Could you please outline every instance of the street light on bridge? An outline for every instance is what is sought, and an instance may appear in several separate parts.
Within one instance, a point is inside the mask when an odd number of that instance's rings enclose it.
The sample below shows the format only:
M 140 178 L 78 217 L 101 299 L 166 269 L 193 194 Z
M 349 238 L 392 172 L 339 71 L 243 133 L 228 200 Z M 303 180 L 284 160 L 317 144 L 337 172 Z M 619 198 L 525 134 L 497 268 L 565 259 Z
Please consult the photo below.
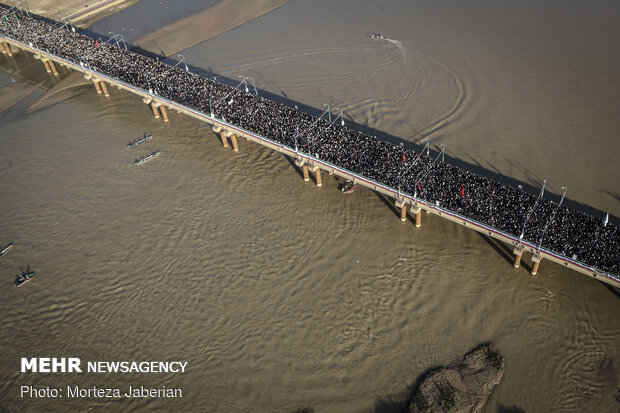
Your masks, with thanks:
M 547 230 L 553 221 L 555 215 L 563 202 L 564 199 L 567 191 L 567 187 L 562 187 L 563 193 L 560 202 L 552 213 L 549 219 L 544 228 L 538 243 L 538 247 L 537 250 L 539 253 L 541 246 L 542 248 L 542 243 Z
M 534 204 L 528 213 L 524 222 L 523 225 L 521 233 L 519 237 L 519 243 L 520 245 L 523 238 L 525 233 L 526 226 L 532 214 L 535 209 L 538 202 L 542 197 L 544 193 L 545 185 L 546 187 L 546 179 L 543 180 L 543 185 L 539 194 Z

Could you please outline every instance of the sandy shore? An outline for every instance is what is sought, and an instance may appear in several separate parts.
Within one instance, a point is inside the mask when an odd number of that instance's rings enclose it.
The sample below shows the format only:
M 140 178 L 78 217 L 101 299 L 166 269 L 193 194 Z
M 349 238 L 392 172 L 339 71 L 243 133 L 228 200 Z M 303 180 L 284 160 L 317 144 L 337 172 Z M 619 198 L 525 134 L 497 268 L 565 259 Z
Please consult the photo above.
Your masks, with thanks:
M 241 25 L 265 14 L 287 3 L 289 0 L 223 0 L 210 8 L 174 23 L 140 38 L 135 43 L 143 49 L 166 56 L 179 52 Z
M 88 27 L 96 21 L 111 14 L 115 13 L 138 2 L 139 0 L 67 0 L 60 1 L 53 0 L 39 0 L 36 2 L 29 2 L 28 5 L 30 12 L 58 20 L 64 17 L 68 17 L 74 25 L 81 27 Z M 5 0 L 0 3 L 11 6 L 14 5 Z

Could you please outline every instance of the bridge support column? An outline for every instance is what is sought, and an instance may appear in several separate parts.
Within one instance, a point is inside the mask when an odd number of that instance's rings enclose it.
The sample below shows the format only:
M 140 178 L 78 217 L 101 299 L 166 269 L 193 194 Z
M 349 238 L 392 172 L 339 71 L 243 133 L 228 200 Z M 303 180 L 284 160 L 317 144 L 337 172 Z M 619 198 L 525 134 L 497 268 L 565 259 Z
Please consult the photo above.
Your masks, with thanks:
M 164 122 L 169 122 L 169 119 L 165 106 L 161 105 L 159 108 L 161 112 L 161 114 L 163 118 Z
M 110 96 L 106 83 L 103 81 L 99 81 L 100 85 L 105 97 L 109 97 Z
M 224 131 L 222 131 L 218 134 L 220 134 L 222 144 L 224 148 L 228 148 L 229 146 L 227 138 Z
M 59 76 L 59 74 L 53 61 L 49 60 L 48 63 L 52 72 L 54 75 L 55 76 Z
M 302 157 L 301 159 L 297 159 L 295 162 L 296 166 L 300 167 L 302 169 L 303 177 L 304 181 L 309 181 L 309 179 L 308 166 L 306 162 Z
M 514 267 L 515 268 L 519 268 L 522 256 L 523 250 L 524 252 L 524 247 L 522 246 L 516 246 L 513 252 L 515 254 Z
M 0 42 L 0 52 L 2 52 L 2 54 L 7 54 L 6 47 L 5 49 L 5 44 L 4 42 Z
M 2 42 L 1 45 L 1 49 L 3 54 L 7 54 L 10 58 L 13 55 L 10 44 Z
M 47 72 L 50 73 L 52 72 L 51 68 L 47 59 L 42 59 L 42 61 Z
M 239 149 L 237 139 L 237 137 L 233 132 L 230 136 L 231 142 L 233 149 L 234 152 L 239 152 Z
M 224 130 L 221 126 L 216 124 L 217 125 L 214 125 L 212 129 L 214 132 L 215 133 L 220 135 L 221 141 L 224 148 L 228 148 L 229 147 L 227 139 L 225 135 L 225 131 Z
M 153 103 L 150 103 L 151 108 L 155 118 L 158 119 L 160 119 L 160 115 L 159 111 L 158 106 L 155 102 L 151 102 Z
M 540 262 L 541 262 L 542 258 L 541 254 L 539 253 L 532 255 L 532 262 L 533 264 L 531 273 L 532 275 L 536 275 L 538 271 Z
M 401 209 L 401 222 L 406 222 L 407 218 L 407 213 L 406 215 L 407 210 L 407 206 L 404 200 L 405 199 L 397 199 L 395 203 L 396 207 Z
M 93 79 L 93 83 L 95 87 L 98 94 L 101 94 L 102 92 L 101 87 L 98 80 L 97 79 Z
M 418 206 L 412 206 L 411 208 L 412 214 L 414 214 L 416 218 L 415 219 L 415 225 L 418 229 L 421 225 L 421 223 L 422 209 Z
M 322 187 L 321 169 L 316 165 L 312 165 L 310 168 L 310 171 L 315 174 L 315 179 L 317 187 Z

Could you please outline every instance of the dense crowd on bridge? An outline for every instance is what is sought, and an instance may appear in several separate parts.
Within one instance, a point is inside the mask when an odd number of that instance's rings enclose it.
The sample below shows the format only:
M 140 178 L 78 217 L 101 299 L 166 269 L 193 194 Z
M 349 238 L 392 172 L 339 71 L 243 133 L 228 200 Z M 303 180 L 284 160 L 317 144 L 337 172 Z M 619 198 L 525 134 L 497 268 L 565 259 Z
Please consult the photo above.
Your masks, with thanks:
M 1 7 L 2 22 L 0 32 L 7 37 L 132 85 L 206 114 L 379 183 L 502 231 L 559 254 L 615 275 L 620 275 L 620 229 L 612 224 L 537 196 L 444 162 L 440 156 L 430 155 L 427 150 L 410 150 L 344 126 L 341 116 L 331 120 L 331 112 L 315 117 L 297 109 L 258 96 L 243 82 L 234 87 L 189 72 L 179 66 L 173 67 L 160 61 L 87 36 L 65 24 Z

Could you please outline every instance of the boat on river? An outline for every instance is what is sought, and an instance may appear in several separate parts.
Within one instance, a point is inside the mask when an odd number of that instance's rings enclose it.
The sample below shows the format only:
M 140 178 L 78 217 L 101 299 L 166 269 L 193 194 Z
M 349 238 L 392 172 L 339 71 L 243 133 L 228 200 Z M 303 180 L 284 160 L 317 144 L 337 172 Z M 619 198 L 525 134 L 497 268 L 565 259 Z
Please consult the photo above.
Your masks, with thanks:
M 159 151 L 155 151 L 150 154 L 134 161 L 134 165 L 139 165 L 144 163 L 152 159 L 160 154 L 160 152 Z
M 151 139 L 152 135 L 148 134 L 150 135 L 145 134 L 143 138 L 129 142 L 127 146 L 130 148 L 134 148 L 138 146 L 139 144 L 144 143 Z
M 16 287 L 19 287 L 30 281 L 36 274 L 31 270 L 29 266 L 28 266 L 26 271 L 23 271 L 16 277 L 15 284 Z
M 10 243 L 0 251 L 0 257 L 1 257 L 7 254 L 13 247 L 13 243 Z
M 367 34 L 371 39 L 384 40 L 387 38 L 383 35 L 379 33 L 367 33 Z
M 348 180 L 338 186 L 342 193 L 350 193 L 354 192 L 357 188 L 357 187 L 356 183 L 352 180 Z

